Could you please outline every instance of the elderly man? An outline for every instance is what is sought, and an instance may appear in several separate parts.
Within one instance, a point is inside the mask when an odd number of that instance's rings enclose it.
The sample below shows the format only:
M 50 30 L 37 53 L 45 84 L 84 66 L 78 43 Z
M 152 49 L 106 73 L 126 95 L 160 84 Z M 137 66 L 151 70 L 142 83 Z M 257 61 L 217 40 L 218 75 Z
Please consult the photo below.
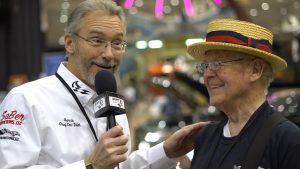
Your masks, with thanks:
M 208 90 L 210 98 L 209 103 L 225 113 L 228 118 L 218 123 L 213 123 L 200 131 L 196 141 L 195 155 L 192 162 L 192 169 L 238 169 L 242 168 L 277 169 L 300 169 L 300 129 L 295 125 L 278 114 L 266 100 L 266 96 L 268 88 L 273 78 L 273 72 L 287 68 L 287 63 L 281 58 L 272 53 L 272 48 L 273 34 L 267 29 L 252 23 L 229 19 L 219 19 L 209 22 L 206 42 L 194 44 L 188 47 L 188 53 L 202 62 L 197 65 L 198 72 L 203 73 L 204 78 L 204 82 Z

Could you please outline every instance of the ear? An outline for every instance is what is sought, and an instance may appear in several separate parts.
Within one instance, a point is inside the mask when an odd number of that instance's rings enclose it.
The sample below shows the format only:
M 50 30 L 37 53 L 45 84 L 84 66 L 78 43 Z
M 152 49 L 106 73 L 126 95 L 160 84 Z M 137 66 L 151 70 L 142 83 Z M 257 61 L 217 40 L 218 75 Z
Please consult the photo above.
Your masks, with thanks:
M 74 42 L 75 43 L 73 39 L 72 38 L 70 33 L 66 33 L 64 37 L 64 42 L 65 48 L 67 52 L 67 53 L 74 54 L 75 50 L 75 46 Z
M 253 62 L 251 76 L 250 74 L 250 79 L 251 81 L 255 81 L 259 79 L 262 76 L 265 65 L 264 61 L 260 59 L 255 59 Z

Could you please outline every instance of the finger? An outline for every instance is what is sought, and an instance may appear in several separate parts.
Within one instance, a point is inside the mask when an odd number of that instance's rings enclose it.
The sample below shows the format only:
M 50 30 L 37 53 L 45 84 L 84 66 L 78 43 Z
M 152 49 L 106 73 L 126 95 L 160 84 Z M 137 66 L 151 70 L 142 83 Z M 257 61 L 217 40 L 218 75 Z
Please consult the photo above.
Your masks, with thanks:
M 121 145 L 123 146 L 117 146 L 112 149 L 112 153 L 115 155 L 122 155 L 127 153 L 128 149 L 129 148 L 125 145 Z
M 123 154 L 115 155 L 113 158 L 116 163 L 119 163 L 125 161 L 127 158 L 127 154 L 125 153 Z
M 197 123 L 183 127 L 182 129 L 176 132 L 174 136 L 177 136 L 178 139 L 176 139 L 180 142 L 186 139 L 187 138 L 196 136 L 195 135 L 195 133 L 198 133 L 199 129 L 203 128 L 205 126 L 211 122 L 199 122 Z
M 107 133 L 108 137 L 117 137 L 121 135 L 125 135 L 124 134 L 122 126 L 118 125 L 108 130 Z
M 102 144 L 104 148 L 111 148 L 119 146 L 126 146 L 128 141 L 128 136 L 124 135 L 122 135 L 120 136 L 111 138 L 107 137 L 101 137 L 101 142 L 98 144 Z
M 195 136 L 195 133 L 198 133 L 200 129 L 204 127 L 210 123 L 211 122 L 200 122 L 187 126 L 185 127 L 187 127 L 186 131 L 187 135 L 186 137 L 191 137 Z
M 190 130 L 197 130 L 204 127 L 210 123 L 210 121 L 206 122 L 199 122 L 188 126 L 192 127 L 191 128 Z
M 115 146 L 119 146 L 126 145 L 128 141 L 128 136 L 124 134 L 124 135 L 119 136 L 113 139 L 115 140 L 112 141 Z

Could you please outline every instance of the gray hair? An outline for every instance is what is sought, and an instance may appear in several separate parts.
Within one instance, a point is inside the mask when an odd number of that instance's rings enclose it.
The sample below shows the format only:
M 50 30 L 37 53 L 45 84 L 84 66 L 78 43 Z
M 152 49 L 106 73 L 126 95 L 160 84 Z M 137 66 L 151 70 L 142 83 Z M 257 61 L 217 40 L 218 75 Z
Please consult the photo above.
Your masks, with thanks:
M 111 16 L 115 16 L 115 15 L 119 17 L 123 25 L 124 30 L 123 31 L 125 35 L 126 33 L 126 24 L 125 15 L 123 9 L 114 2 L 115 1 L 109 0 L 86 0 L 78 4 L 78 5 L 73 11 L 70 15 L 68 21 L 67 25 L 65 29 L 66 33 L 75 33 L 79 32 L 82 19 L 86 14 L 95 11 L 101 11 L 104 15 Z
M 264 71 L 263 69 L 263 74 L 262 78 L 265 89 L 264 90 L 266 96 L 268 93 L 268 89 L 270 85 L 274 79 L 273 75 L 273 71 L 271 65 L 270 66 L 267 62 L 265 65 L 266 65 Z

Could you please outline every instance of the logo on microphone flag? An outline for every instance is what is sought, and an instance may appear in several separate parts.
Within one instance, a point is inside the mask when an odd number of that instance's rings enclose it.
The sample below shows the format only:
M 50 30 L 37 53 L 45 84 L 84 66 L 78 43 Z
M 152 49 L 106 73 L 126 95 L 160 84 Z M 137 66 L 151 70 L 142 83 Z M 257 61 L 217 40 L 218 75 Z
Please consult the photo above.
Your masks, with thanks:
M 94 109 L 96 113 L 98 110 L 102 110 L 101 109 L 106 107 L 107 105 L 105 99 L 105 97 L 100 98 L 102 99 L 97 100 L 94 104 Z
M 109 102 L 110 106 L 119 107 L 117 108 L 125 109 L 125 107 L 124 100 L 116 97 L 109 96 Z

